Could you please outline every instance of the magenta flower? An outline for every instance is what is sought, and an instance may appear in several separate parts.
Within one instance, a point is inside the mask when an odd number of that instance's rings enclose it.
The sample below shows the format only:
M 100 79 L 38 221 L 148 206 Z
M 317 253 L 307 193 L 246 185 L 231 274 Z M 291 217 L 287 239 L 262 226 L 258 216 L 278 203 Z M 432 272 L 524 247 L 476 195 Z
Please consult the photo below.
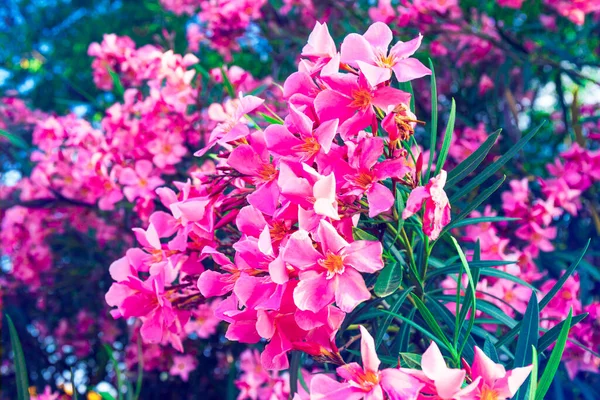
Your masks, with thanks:
M 378 163 L 378 158 L 383 154 L 384 148 L 384 142 L 382 138 L 376 137 L 364 138 L 356 145 L 352 142 L 347 141 L 349 164 L 353 169 L 353 173 L 343 176 L 347 181 L 347 186 L 350 190 L 348 194 L 361 196 L 366 194 L 369 205 L 369 217 L 372 218 L 383 212 L 388 211 L 394 203 L 394 196 L 390 190 L 379 182 L 388 178 L 401 178 L 411 170 L 402 159 L 388 160 Z
M 361 337 L 361 351 L 363 366 L 355 362 L 338 367 L 335 372 L 345 381 L 340 382 L 324 374 L 317 374 L 312 379 L 310 387 L 311 400 L 357 400 L 361 399 L 374 400 L 382 400 L 386 398 L 393 400 L 416 400 L 423 385 L 416 379 L 397 369 L 390 368 L 379 371 L 380 360 L 377 355 L 373 338 L 364 327 L 360 325 Z
M 425 204 L 425 210 L 423 220 L 423 232 L 432 240 L 436 240 L 439 236 L 442 230 L 451 220 L 449 200 L 443 188 L 446 182 L 447 174 L 443 169 L 437 177 L 433 177 L 427 185 L 418 187 L 412 190 L 407 200 L 406 206 L 401 218 L 406 219 L 420 211 L 421 207 Z
M 508 371 L 502 365 L 494 363 L 480 348 L 474 347 L 475 353 L 470 375 L 474 383 L 477 383 L 476 389 L 467 395 L 460 398 L 466 400 L 503 400 L 512 398 L 527 378 L 532 370 L 532 366 L 521 367 Z
M 322 91 L 315 97 L 314 106 L 319 119 L 323 121 L 338 119 L 341 125 L 339 131 L 344 139 L 352 132 L 356 132 L 372 124 L 377 118 L 373 107 L 377 107 L 383 110 L 388 110 L 390 106 L 394 107 L 401 103 L 407 104 L 410 100 L 410 94 L 388 86 L 374 87 L 367 81 L 366 76 L 361 73 L 358 77 L 354 75 L 337 73 L 322 78 L 329 88 Z
M 299 274 L 300 282 L 294 292 L 294 300 L 299 309 L 317 312 L 335 301 L 338 307 L 345 312 L 350 312 L 360 303 L 370 298 L 370 293 L 360 272 L 373 273 L 383 268 L 382 251 L 382 246 L 380 242 L 360 240 L 350 243 L 340 236 L 331 224 L 322 219 L 317 230 L 318 241 L 320 245 L 320 252 L 313 247 L 313 242 L 306 231 L 297 231 L 290 238 L 284 250 L 283 260 L 300 270 Z
M 188 382 L 190 372 L 194 371 L 197 366 L 197 362 L 195 357 L 191 355 L 175 355 L 173 358 L 173 363 L 168 373 L 172 376 L 179 376 L 184 382 Z
M 415 58 L 410 58 L 420 46 L 422 39 L 421 35 L 407 42 L 398 42 L 387 52 L 393 37 L 393 33 L 385 23 L 377 22 L 370 26 L 363 36 L 352 32 L 345 38 L 341 46 L 341 62 L 359 68 L 366 78 L 370 85 L 375 86 L 390 79 L 393 71 L 399 82 L 405 82 L 431 74 L 431 71 Z
M 448 368 L 444 359 L 437 345 L 432 341 L 428 349 L 423 353 L 421 363 L 422 370 L 401 368 L 401 371 L 415 378 L 424 385 L 420 391 L 421 397 L 418 399 L 455 400 L 468 398 L 466 396 L 472 393 L 476 390 L 480 380 L 478 379 L 467 386 L 463 388 L 463 384 L 466 376 L 466 371 L 462 369 L 454 369 Z
M 153 176 L 154 165 L 150 161 L 146 160 L 140 160 L 135 163 L 135 168 L 123 168 L 119 177 L 119 182 L 124 186 L 123 191 L 128 201 L 132 202 L 138 197 L 146 198 L 147 197 L 151 198 L 155 197 L 153 190 L 165 183 L 159 176 Z

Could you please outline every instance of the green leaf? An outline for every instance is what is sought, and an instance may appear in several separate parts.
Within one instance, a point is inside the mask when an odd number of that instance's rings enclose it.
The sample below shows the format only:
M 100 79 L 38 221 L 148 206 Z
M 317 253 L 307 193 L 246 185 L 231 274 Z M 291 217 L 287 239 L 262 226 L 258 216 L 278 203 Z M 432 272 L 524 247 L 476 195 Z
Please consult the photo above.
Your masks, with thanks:
M 497 171 L 520 151 L 535 135 L 544 124 L 545 122 L 539 125 L 529 133 L 522 138 L 502 156 L 497 160 L 486 168 L 466 185 L 460 189 L 453 195 L 450 198 L 450 203 L 453 203 L 463 196 L 469 193 L 478 186 L 480 185 Z
M 19 136 L 10 133 L 4 130 L 0 129 L 0 135 L 1 137 L 5 137 L 11 144 L 22 149 L 27 150 L 29 147 L 26 141 L 24 140 Z
M 431 72 L 430 84 L 431 88 L 431 115 L 430 138 L 430 155 L 435 154 L 437 143 L 437 136 L 438 114 L 438 103 L 437 86 L 435 72 L 432 60 L 429 57 L 429 65 Z M 433 159 L 431 155 L 428 161 L 428 165 L 425 182 L 428 182 L 430 178 L 431 174 Z
M 108 72 L 112 79 L 114 87 L 115 93 L 122 98 L 124 94 L 125 90 L 125 89 L 121 81 L 119 76 L 116 72 L 111 69 L 108 69 Z
M 72 368 L 71 369 L 71 384 L 73 393 L 72 396 L 71 400 L 77 400 L 78 398 L 78 394 L 76 386 L 75 387 L 74 372 Z
M 362 240 L 375 241 L 379 241 L 376 237 L 365 231 L 359 228 L 355 227 L 353 227 L 353 236 L 354 240 Z
M 530 379 L 530 384 L 528 392 L 529 393 L 528 400 L 535 400 L 537 397 L 537 393 L 538 387 L 537 383 L 538 369 L 538 357 L 537 352 L 535 346 L 532 346 L 532 368 L 529 379 Z
M 545 332 L 540 338 L 538 342 L 538 351 L 541 352 L 545 350 L 557 341 L 560 333 L 565 325 L 565 320 L 561 321 L 561 322 Z M 583 313 L 572 317 L 570 327 L 572 327 L 583 320 L 588 316 L 588 313 Z
M 501 128 L 493 133 L 481 144 L 479 148 L 457 166 L 448 173 L 447 180 L 445 187 L 450 188 L 457 184 L 465 178 L 480 165 L 496 142 L 500 134 Z
M 224 67 L 225 66 L 221 66 L 222 77 L 224 85 L 225 88 L 227 93 L 231 98 L 235 98 L 236 96 L 234 88 L 228 76 Z
M 421 365 L 422 355 L 411 353 L 402 352 L 398 354 L 400 355 L 401 361 L 405 364 L 406 368 L 415 369 L 421 369 Z
M 471 201 L 468 204 L 464 209 L 462 209 L 460 214 L 452 220 L 452 222 L 444 228 L 440 236 L 454 228 L 455 228 L 458 223 L 465 218 L 474 210 L 492 195 L 503 183 L 507 176 L 503 174 L 502 178 L 497 181 L 485 190 L 478 195 Z
M 484 267 L 486 268 L 480 268 L 479 271 L 482 275 L 495 277 L 508 280 L 516 283 L 526 287 L 534 291 L 538 290 L 534 286 L 527 282 L 516 276 L 499 269 L 490 268 Z
M 5 314 L 8 323 L 9 333 L 14 359 L 15 374 L 17 390 L 17 400 L 30 400 L 29 389 L 29 384 L 27 370 L 23 351 L 18 334 L 12 320 L 8 314 Z
M 470 269 L 475 269 L 489 267 L 496 267 L 506 265 L 514 264 L 516 261 L 492 260 L 482 260 L 480 261 L 473 261 L 469 263 Z M 458 271 L 462 263 L 455 263 L 448 266 L 429 271 L 428 270 L 427 278 L 428 280 L 437 276 L 442 275 L 454 273 L 458 272 Z
M 539 334 L 539 307 L 535 293 L 532 294 L 522 321 L 522 325 L 517 343 L 513 368 L 519 367 L 523 367 L 532 362 L 533 352 L 532 348 L 537 346 Z M 515 397 L 516 400 L 524 400 L 526 396 L 526 389 L 522 386 Z
M 540 310 L 543 310 L 545 307 L 564 285 L 569 276 L 571 276 L 583 258 L 592 240 L 590 239 L 578 257 L 558 280 L 553 287 L 544 297 L 540 302 L 539 305 Z M 522 322 L 520 322 L 508 332 L 502 336 L 496 344 L 497 347 L 505 345 L 511 342 L 518 333 Z
M 468 338 L 473 327 L 474 326 L 476 305 L 476 282 L 474 282 L 470 267 L 465 255 L 455 238 L 451 236 L 450 238 L 454 245 L 458 254 L 465 272 L 468 278 L 468 287 L 464 302 L 461 306 L 460 312 L 457 316 L 457 321 L 455 329 L 455 340 L 458 344 L 459 335 L 468 312 L 471 308 L 473 310 L 470 315 L 469 322 L 464 340 L 458 347 L 457 350 L 459 356 L 461 355 Z M 460 287 L 462 280 L 460 271 L 457 282 L 459 286 L 458 294 L 460 292 Z
M 104 347 L 108 355 L 116 375 L 117 384 L 116 386 L 117 394 L 117 398 L 120 400 L 122 399 L 122 394 L 123 380 L 121 372 L 117 361 L 114 356 L 112 348 L 107 344 L 105 344 Z
M 539 381 L 535 398 L 535 400 L 543 400 L 545 395 L 546 394 L 557 371 L 564 351 L 572 321 L 572 307 L 562 327 L 554 348 L 549 358 L 543 373 Z
M 295 396 L 294 395 L 298 390 L 298 378 L 301 362 L 301 355 L 304 354 L 299 351 L 295 351 L 291 353 L 291 358 L 289 366 L 289 374 L 290 394 L 290 398 Z
M 138 400 L 141 393 L 143 381 L 144 370 L 143 365 L 144 367 L 144 361 L 141 335 L 138 336 L 137 344 L 138 366 L 138 374 L 136 384 L 136 388 L 134 396 L 134 400 Z
M 399 352 L 408 350 L 410 337 L 411 325 L 404 322 L 401 327 L 397 337 L 394 342 L 392 349 L 393 350 L 392 354 L 398 354 Z M 412 321 L 416 312 L 416 308 L 412 308 L 409 313 L 407 319 Z
M 499 358 L 496 349 L 491 340 L 489 335 L 487 335 L 485 340 L 484 342 L 483 351 L 493 362 L 498 363 L 499 363 Z
M 441 340 L 435 335 L 425 328 L 421 326 L 415 322 L 401 315 L 394 313 L 389 312 L 391 311 L 385 310 L 378 310 L 380 312 L 391 315 L 403 322 L 404 324 L 409 326 L 417 330 L 424 336 L 434 341 L 441 347 L 449 351 L 453 351 L 453 349 L 449 343 L 447 339 Z
M 452 100 L 450 113 L 449 118 L 444 137 L 444 139 L 441 150 L 437 159 L 435 171 L 437 175 L 443 168 L 448 155 L 449 150 L 454 128 L 456 113 L 456 106 L 454 98 Z
M 392 321 L 393 316 L 388 314 L 383 321 L 378 330 L 375 339 L 375 345 L 376 349 L 378 349 L 383 340 L 386 332 Z M 400 308 L 403 304 L 407 297 L 412 291 L 415 288 L 411 287 L 404 290 L 396 300 L 390 309 L 391 313 L 397 313 Z
M 394 261 L 389 261 L 380 272 L 375 283 L 374 290 L 375 294 L 380 297 L 386 297 L 393 293 L 397 290 L 400 285 L 402 281 L 402 267 L 398 262 Z
M 467 218 L 460 221 L 454 224 L 453 228 L 457 228 L 472 225 L 491 222 L 492 223 L 499 222 L 514 221 L 518 221 L 522 219 L 520 218 L 505 217 L 499 216 L 495 216 L 493 217 L 485 217 Z
M 270 124 L 283 125 L 283 122 L 273 117 L 261 112 L 257 113 L 267 122 Z
M 454 360 L 456 357 L 456 350 L 449 341 L 438 323 L 427 307 L 418 296 L 411 296 L 416 307 L 426 323 L 429 327 L 433 333 L 448 349 L 451 353 Z
M 552 288 L 542 299 L 540 302 L 540 308 L 543 309 L 556 295 L 566 282 L 567 280 L 573 273 L 583 258 L 591 242 L 590 238 L 580 255 L 574 263 L 569 267 Z

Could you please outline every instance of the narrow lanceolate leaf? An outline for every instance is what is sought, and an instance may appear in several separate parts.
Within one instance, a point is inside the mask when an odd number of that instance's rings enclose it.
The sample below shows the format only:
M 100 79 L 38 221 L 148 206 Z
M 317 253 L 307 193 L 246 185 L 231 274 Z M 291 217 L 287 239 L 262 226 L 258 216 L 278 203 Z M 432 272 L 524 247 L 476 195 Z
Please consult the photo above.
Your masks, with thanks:
M 298 378 L 301 361 L 301 357 L 302 353 L 298 351 L 294 351 L 291 355 L 290 366 L 289 382 L 290 386 L 290 397 L 294 396 L 298 389 Z
M 528 398 L 530 400 L 536 400 L 537 396 L 538 388 L 537 380 L 538 372 L 538 357 L 536 349 L 533 345 L 532 347 L 532 369 L 530 375 L 530 383 L 528 393 L 529 393 Z
M 544 124 L 543 122 L 517 142 L 516 144 L 497 160 L 486 168 L 469 182 L 469 183 L 460 189 L 450 197 L 450 202 L 451 204 L 455 202 L 460 198 L 469 193 L 484 182 L 490 177 L 511 159 L 530 141 Z
M 497 181 L 477 196 L 471 201 L 467 205 L 461 212 L 458 216 L 454 217 L 451 223 L 444 228 L 441 234 L 442 235 L 447 232 L 456 227 L 457 224 L 464 219 L 473 211 L 493 194 L 503 183 L 507 176 L 503 174 L 502 178 Z
M 114 71 L 110 69 L 108 71 L 110 76 L 111 76 L 116 94 L 122 97 L 124 95 L 125 89 L 122 83 L 118 74 Z
M 233 86 L 225 69 L 223 65 L 221 68 L 221 73 L 225 89 L 228 95 L 232 98 L 236 97 L 235 91 Z
M 549 358 L 543 373 L 537 385 L 537 392 L 534 400 L 543 400 L 545 395 L 546 394 L 557 371 L 563 354 L 571 325 L 572 319 L 572 307 L 562 327 L 554 348 Z
M 27 142 L 20 137 L 16 135 L 10 133 L 4 130 L 0 129 L 0 137 L 4 137 L 5 138 L 13 145 L 22 149 L 28 149 L 28 147 Z
M 481 144 L 479 148 L 457 166 L 448 173 L 446 188 L 451 188 L 465 178 L 480 165 L 496 142 L 500 134 L 501 128 L 493 133 Z
M 468 311 L 472 311 L 470 315 L 469 322 L 464 340 L 457 348 L 458 354 L 460 356 L 465 345 L 469 337 L 471 331 L 474 325 L 476 314 L 475 312 L 476 308 L 476 288 L 477 282 L 474 281 L 469 264 L 464 253 L 455 238 L 451 236 L 451 240 L 454 245 L 468 279 L 468 286 L 465 298 L 461 306 L 460 312 L 457 317 L 456 336 L 458 340 L 458 336 L 467 317 Z M 460 289 L 460 284 L 463 278 L 459 275 L 457 281 Z
M 555 284 L 552 289 L 548 292 L 540 302 L 539 305 L 540 310 L 543 310 L 553 297 L 555 296 L 565 283 L 569 276 L 571 276 L 575 270 L 582 260 L 590 244 L 591 240 L 588 240 L 587 244 L 578 257 L 569 267 L 561 277 Z M 521 325 L 521 321 L 515 327 L 508 332 L 502 336 L 496 344 L 497 349 L 498 348 L 511 342 L 518 333 Z
M 382 342 L 386 332 L 391 323 L 393 319 L 393 315 L 388 314 L 383 321 L 378 330 L 375 339 L 375 344 L 377 350 Z M 404 303 L 407 297 L 412 291 L 414 287 L 410 287 L 401 292 L 401 293 L 390 308 L 389 310 L 393 313 L 398 313 L 399 309 Z
M 436 173 L 439 173 L 443 168 L 448 155 L 449 150 L 454 128 L 456 113 L 456 106 L 455 101 L 456 100 L 452 99 L 451 108 L 448 123 L 446 129 L 443 143 L 436 164 Z
M 538 342 L 538 351 L 541 352 L 545 350 L 558 340 L 558 338 L 566 322 L 566 320 L 561 321 L 561 322 L 545 332 L 540 338 Z M 583 320 L 588 316 L 588 313 L 584 313 L 573 316 L 570 325 L 571 328 Z
M 523 317 L 521 329 L 519 333 L 513 366 L 514 367 L 523 367 L 530 364 L 532 361 L 533 353 L 532 346 L 537 347 L 539 332 L 539 307 L 535 293 L 533 293 L 529 301 L 527 308 Z M 523 400 L 526 398 L 527 390 L 526 386 L 523 385 L 515 397 L 516 400 Z
M 410 100 L 410 109 L 414 114 L 415 110 L 415 106 L 414 91 L 411 82 L 401 82 L 399 85 L 400 90 L 404 91 L 410 94 L 411 95 Z
M 460 221 L 453 225 L 453 228 L 457 228 L 466 226 L 479 224 L 484 223 L 506 222 L 515 221 L 519 221 L 521 218 L 504 217 L 500 216 L 493 216 L 485 217 L 467 218 Z
M 257 113 L 267 122 L 270 124 L 282 125 L 284 123 L 279 120 L 273 117 L 261 112 Z
M 435 72 L 432 60 L 429 58 L 429 65 L 431 72 L 431 115 L 430 138 L 430 156 L 428 161 L 428 165 L 425 182 L 428 182 L 430 178 L 433 161 L 433 154 L 435 154 L 437 143 L 438 114 L 438 100 L 436 79 Z
M 378 241 L 377 237 L 376 237 L 369 233 L 359 228 L 353 227 L 353 236 L 354 240 L 361 240 Z
M 385 266 L 380 272 L 375 283 L 374 290 L 375 294 L 380 297 L 386 297 L 393 293 L 397 290 L 400 285 L 402 281 L 402 267 L 398 262 L 394 261 L 389 261 Z
M 418 354 L 402 352 L 399 355 L 402 362 L 406 368 L 415 369 L 420 369 L 421 367 L 421 362 L 422 356 Z
M 484 343 L 483 350 L 486 355 L 495 363 L 499 363 L 499 358 L 496 349 L 491 340 L 489 335 L 487 335 L 485 340 Z
M 17 400 L 30 400 L 29 390 L 28 392 L 29 385 L 28 376 L 25 361 L 23 350 L 15 327 L 11 319 L 7 313 L 6 317 L 8 324 L 9 334 L 14 357 L 14 363 L 16 379 L 17 393 Z
M 427 307 L 421 300 L 418 296 L 411 296 L 412 299 L 416 307 L 424 320 L 431 330 L 434 335 L 446 346 L 451 353 L 453 358 L 456 358 L 456 351 L 448 339 L 437 321 Z

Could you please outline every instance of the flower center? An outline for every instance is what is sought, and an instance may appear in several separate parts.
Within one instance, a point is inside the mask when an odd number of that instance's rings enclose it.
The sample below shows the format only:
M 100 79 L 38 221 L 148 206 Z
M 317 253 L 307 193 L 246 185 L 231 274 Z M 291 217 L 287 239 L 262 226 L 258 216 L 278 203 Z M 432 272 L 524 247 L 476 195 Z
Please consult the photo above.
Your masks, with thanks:
M 376 63 L 379 67 L 390 68 L 394 66 L 395 64 L 395 57 L 392 55 L 388 55 L 380 54 L 376 62 Z
M 365 190 L 369 188 L 373 181 L 373 179 L 372 175 L 368 172 L 360 172 L 358 176 L 354 179 L 354 183 L 358 186 Z
M 370 91 L 366 89 L 361 89 L 352 91 L 351 96 L 353 100 L 349 107 L 360 109 L 364 109 L 370 106 L 372 101 L 372 96 Z
M 327 279 L 331 279 L 337 274 L 341 274 L 344 272 L 345 268 L 342 257 L 338 255 L 328 252 L 325 259 L 319 260 L 319 264 L 327 270 Z
M 263 164 L 258 172 L 256 179 L 259 182 L 269 182 L 276 178 L 277 176 L 277 172 L 278 172 L 274 165 L 265 163 L 266 164 Z
M 481 392 L 480 397 L 481 400 L 499 400 L 499 395 L 498 391 L 488 387 L 487 385 L 484 385 Z
M 572 300 L 573 297 L 570 291 L 566 290 L 565 289 L 562 293 L 562 298 L 565 300 Z
M 298 152 L 305 154 L 309 159 L 313 156 L 318 153 L 321 147 L 317 140 L 313 137 L 308 137 L 304 139 L 304 143 L 293 147 L 292 149 Z
M 511 302 L 511 301 L 515 300 L 516 296 L 515 296 L 514 292 L 509 290 L 505 293 L 504 298 L 506 302 Z

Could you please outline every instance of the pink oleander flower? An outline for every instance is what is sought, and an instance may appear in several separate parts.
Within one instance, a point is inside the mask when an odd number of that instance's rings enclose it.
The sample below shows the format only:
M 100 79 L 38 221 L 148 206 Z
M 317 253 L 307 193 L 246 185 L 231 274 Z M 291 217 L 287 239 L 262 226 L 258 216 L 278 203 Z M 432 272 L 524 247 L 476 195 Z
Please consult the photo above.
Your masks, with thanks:
M 320 246 L 320 252 L 313 247 L 313 242 L 306 231 L 299 231 L 292 234 L 283 252 L 283 260 L 290 264 L 299 270 L 300 282 L 294 292 L 294 301 L 300 310 L 316 312 L 335 302 L 340 309 L 345 312 L 350 312 L 360 303 L 370 298 L 370 294 L 360 273 L 373 273 L 383 268 L 382 251 L 382 246 L 379 242 L 360 240 L 349 243 L 341 237 L 330 223 L 322 220 L 317 230 L 318 242 Z
M 388 52 L 388 48 L 393 38 L 393 33 L 385 23 L 377 22 L 370 26 L 363 36 L 352 32 L 345 38 L 341 46 L 341 62 L 357 68 L 363 73 L 369 83 L 373 87 L 390 79 L 393 71 L 399 82 L 407 82 L 431 74 L 431 71 L 415 58 L 410 58 L 421 45 L 422 35 L 410 41 L 396 43 Z
M 337 49 L 334 41 L 330 34 L 326 23 L 321 24 L 321 23 L 317 21 L 310 35 L 309 35 L 307 43 L 302 50 L 301 56 L 316 60 L 319 59 L 331 59 L 337 55 Z
M 376 114 L 373 106 L 385 110 L 393 109 L 400 104 L 408 104 L 410 100 L 410 94 L 388 86 L 373 87 L 362 73 L 358 76 L 347 74 L 335 73 L 322 78 L 329 88 L 319 92 L 314 101 L 314 107 L 320 120 L 324 121 L 338 119 L 340 123 L 339 132 L 345 140 L 351 132 L 356 132 L 376 122 Z
M 349 164 L 352 169 L 351 173 L 345 175 L 344 178 L 347 182 L 346 186 L 349 190 L 346 194 L 359 196 L 366 195 L 369 206 L 369 217 L 372 218 L 383 212 L 388 211 L 394 204 L 394 196 L 390 190 L 384 185 L 379 182 L 389 178 L 402 178 L 407 174 L 411 172 L 411 168 L 407 166 L 405 160 L 401 159 L 387 160 L 378 163 L 378 158 L 384 153 L 384 142 L 383 138 L 375 137 L 362 138 L 357 144 L 347 141 Z
M 486 74 L 483 74 L 480 79 L 478 86 L 478 93 L 481 97 L 483 95 L 495 87 L 494 81 Z
M 422 206 L 426 206 L 423 219 L 423 232 L 432 240 L 436 240 L 439 236 L 442 230 L 451 221 L 450 210 L 450 205 L 446 194 L 443 188 L 446 182 L 447 172 L 442 169 L 438 176 L 431 178 L 430 182 L 425 186 L 418 187 L 412 190 L 407 200 L 406 206 L 401 218 L 406 219 L 419 212 Z
M 37 395 L 33 395 L 30 400 L 59 400 L 60 396 L 60 393 L 56 392 L 52 392 L 50 386 L 46 386 L 43 393 L 41 393 Z
M 409 375 L 417 379 L 423 386 L 420 391 L 420 395 L 419 400 L 433 399 L 440 400 L 450 400 L 463 399 L 472 394 L 478 388 L 480 377 L 468 385 L 463 387 L 466 375 L 466 371 L 462 369 L 454 369 L 448 368 L 444 359 L 436 343 L 432 341 L 428 349 L 423 353 L 421 361 L 422 370 L 402 368 L 400 370 Z
M 497 4 L 502 7 L 512 8 L 515 9 L 519 9 L 521 8 L 524 1 L 525 0 L 497 0 Z
M 423 385 L 416 379 L 398 369 L 390 368 L 379 371 L 380 360 L 377 355 L 373 338 L 364 327 L 360 325 L 361 337 L 361 345 L 362 367 L 355 362 L 338 367 L 335 372 L 345 381 L 340 382 L 324 374 L 317 374 L 312 379 L 310 387 L 310 400 L 346 400 L 351 399 L 382 400 L 386 398 L 397 400 L 416 400 Z
M 532 369 L 532 365 L 518 368 L 508 371 L 500 364 L 494 363 L 479 347 L 474 348 L 475 354 L 474 359 L 471 369 L 470 375 L 474 383 L 478 383 L 476 389 L 468 395 L 459 397 L 462 399 L 469 400 L 504 400 L 513 398 L 513 397 L 529 375 Z
M 214 103 L 209 107 L 208 112 L 210 119 L 219 123 L 213 131 L 212 131 L 208 142 L 203 149 L 197 151 L 194 155 L 198 157 L 203 155 L 217 143 L 224 144 L 248 136 L 250 131 L 244 116 L 259 107 L 265 101 L 255 96 L 244 96 L 240 93 L 239 98 L 231 100 L 227 100 L 223 105 Z
M 380 22 L 388 24 L 392 22 L 396 16 L 396 12 L 394 8 L 391 3 L 391 0 L 379 0 L 376 7 L 371 7 L 369 10 L 369 15 L 371 19 L 375 22 Z
M 135 164 L 135 168 L 125 168 L 121 171 L 118 182 L 124 185 L 123 192 L 128 200 L 131 202 L 138 197 L 147 197 L 154 198 L 154 189 L 164 184 L 164 181 L 159 177 L 153 174 L 154 170 L 153 164 L 147 160 L 138 160 Z
M 178 376 L 185 382 L 187 382 L 189 378 L 189 374 L 196 369 L 197 365 L 197 361 L 195 357 L 191 355 L 175 355 L 173 358 L 173 363 L 168 373 L 172 376 Z

